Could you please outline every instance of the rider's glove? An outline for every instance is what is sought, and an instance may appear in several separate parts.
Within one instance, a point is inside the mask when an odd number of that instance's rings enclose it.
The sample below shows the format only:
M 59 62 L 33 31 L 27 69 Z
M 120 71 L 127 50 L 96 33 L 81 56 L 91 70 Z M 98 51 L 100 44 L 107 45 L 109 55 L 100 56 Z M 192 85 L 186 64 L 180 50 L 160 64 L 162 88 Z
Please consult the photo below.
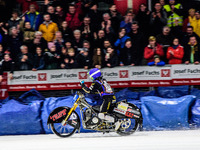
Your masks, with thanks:
M 84 80 L 81 80 L 80 83 L 80 85 L 84 84 Z

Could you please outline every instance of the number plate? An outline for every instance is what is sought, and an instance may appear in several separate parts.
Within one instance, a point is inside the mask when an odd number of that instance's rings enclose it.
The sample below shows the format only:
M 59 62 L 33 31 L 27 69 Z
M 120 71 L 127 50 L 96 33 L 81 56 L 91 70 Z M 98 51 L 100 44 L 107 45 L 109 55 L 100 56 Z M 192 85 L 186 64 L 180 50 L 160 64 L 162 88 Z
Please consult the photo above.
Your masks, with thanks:
M 118 109 L 120 109 L 126 111 L 127 111 L 128 107 L 128 104 L 121 102 L 122 103 L 118 104 Z

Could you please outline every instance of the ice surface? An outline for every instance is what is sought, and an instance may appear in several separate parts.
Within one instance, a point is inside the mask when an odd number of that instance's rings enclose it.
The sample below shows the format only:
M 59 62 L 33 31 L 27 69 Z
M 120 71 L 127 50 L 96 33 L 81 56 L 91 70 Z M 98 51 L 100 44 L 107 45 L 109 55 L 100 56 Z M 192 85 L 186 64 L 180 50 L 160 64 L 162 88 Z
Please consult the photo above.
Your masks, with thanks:
M 157 131 L 141 132 L 137 132 L 129 136 L 120 136 L 115 133 L 109 133 L 105 134 L 99 133 L 86 133 L 76 134 L 68 138 L 60 138 L 53 134 L 47 135 L 33 135 L 11 136 L 0 136 L 0 150 L 200 150 L 200 130 L 188 130 L 184 131 Z

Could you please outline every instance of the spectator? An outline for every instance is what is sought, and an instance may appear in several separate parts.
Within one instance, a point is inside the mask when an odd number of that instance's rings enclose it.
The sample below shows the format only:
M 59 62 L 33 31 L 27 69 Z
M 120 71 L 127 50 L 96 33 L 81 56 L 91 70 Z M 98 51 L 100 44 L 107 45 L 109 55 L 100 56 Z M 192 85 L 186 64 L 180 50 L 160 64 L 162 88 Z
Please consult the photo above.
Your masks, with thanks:
M 33 67 L 33 58 L 32 54 L 28 53 L 28 47 L 25 45 L 23 45 L 19 48 L 21 49 L 21 53 L 19 55 L 18 53 L 17 59 L 18 57 L 17 65 L 19 70 L 31 70 Z
M 129 65 L 133 66 L 137 64 L 137 54 L 136 49 L 133 49 L 131 40 L 129 39 L 127 39 L 125 45 L 125 46 L 122 50 L 122 52 L 120 56 L 121 58 L 120 62 L 120 66 Z
M 64 12 L 62 7 L 61 6 L 57 6 L 56 9 L 55 15 L 56 19 L 56 21 L 55 22 L 59 25 L 57 26 L 61 26 L 63 21 L 65 18 Z
M 169 0 L 169 4 L 165 5 L 164 8 L 167 13 L 168 20 L 167 22 L 167 26 L 169 27 L 173 27 L 177 26 L 176 22 L 178 22 L 178 26 L 182 26 L 183 24 L 183 12 L 182 12 L 183 10 L 182 5 L 179 3 L 177 3 L 177 5 L 175 0 Z
M 157 55 L 160 57 L 163 57 L 164 56 L 164 52 L 161 46 L 157 43 L 156 42 L 156 38 L 154 36 L 150 36 L 149 39 L 149 44 L 146 48 L 145 46 L 144 53 L 144 57 L 147 61 L 148 62 L 152 62 L 154 60 L 154 56 Z
M 160 57 L 157 55 L 154 56 L 154 61 L 153 62 L 149 62 L 148 65 L 149 66 L 155 66 L 153 65 L 158 66 L 164 66 L 165 64 L 165 62 L 160 60 Z
M 35 5 L 30 5 L 29 10 L 26 14 L 25 17 L 25 22 L 30 22 L 31 24 L 31 28 L 37 31 L 41 23 L 41 18 L 42 20 L 40 13 L 36 11 Z
M 135 66 L 136 65 L 141 65 L 142 63 L 142 61 L 144 53 L 144 48 L 145 46 L 143 45 L 146 45 L 145 42 L 146 37 L 144 36 L 143 31 L 142 33 L 139 29 L 138 22 L 136 21 L 135 20 L 132 24 L 131 28 L 131 32 L 127 35 L 131 38 L 132 42 L 132 50 L 133 48 L 136 52 L 136 58 L 137 58 Z
M 45 14 L 44 17 L 44 22 L 40 25 L 39 30 L 41 33 L 42 31 L 43 37 L 47 42 L 50 42 L 54 40 L 55 38 L 55 34 L 58 30 L 58 27 L 56 23 L 52 22 L 49 14 Z
M 59 30 L 60 31 L 62 32 L 62 36 L 65 41 L 72 39 L 70 38 L 74 36 L 73 35 L 72 31 L 69 27 L 67 23 L 67 21 L 63 21 L 61 26 Z
M 93 63 L 92 67 L 94 67 L 100 69 L 103 67 L 104 61 L 104 57 L 103 56 L 100 48 L 95 48 L 93 58 Z
M 103 49 L 103 46 L 105 38 L 105 34 L 104 30 L 100 30 L 99 29 L 98 34 L 94 41 L 94 46 L 97 48 Z
M 65 44 L 66 49 L 72 48 L 72 43 L 69 41 L 68 40 Z
M 123 49 L 125 45 L 126 40 L 129 39 L 130 39 L 130 37 L 126 35 L 126 31 L 125 28 L 121 28 L 119 33 L 119 37 L 115 43 L 114 45 L 117 47 L 119 47 L 119 50 L 118 55 L 120 51 L 121 53 L 121 49 Z
M 5 45 L 7 45 L 7 49 L 10 51 L 11 55 L 11 57 L 13 60 L 14 62 L 17 58 L 16 57 L 20 52 L 20 47 L 22 44 L 22 36 L 19 32 L 19 31 L 16 27 L 12 27 L 10 30 L 10 32 L 8 37 L 9 38 L 5 40 Z
M 90 41 L 92 40 L 93 32 L 92 27 L 91 29 L 90 18 L 89 17 L 85 17 L 82 24 L 79 28 L 79 29 L 81 32 L 84 39 Z
M 71 69 L 76 67 L 75 52 L 73 48 L 69 48 L 71 49 L 68 49 L 68 54 L 66 58 L 65 57 L 61 64 L 61 68 L 64 69 Z
M 22 11 L 24 14 L 27 10 L 28 12 L 28 8 L 29 9 L 31 5 L 34 5 L 35 9 L 38 10 L 39 10 L 39 7 L 36 1 L 34 0 L 17 0 L 18 3 L 22 5 Z
M 90 9 L 87 15 L 88 15 L 89 18 L 91 18 L 91 26 L 95 33 L 99 32 L 98 31 L 101 27 L 102 15 L 100 11 L 99 12 L 97 3 L 92 3 L 90 7 Z
M 162 33 L 157 35 L 156 38 L 158 43 L 164 47 L 169 47 L 172 42 L 173 38 L 173 36 L 170 31 L 172 30 L 168 27 L 166 25 L 163 29 Z
M 47 51 L 47 44 L 46 40 L 42 37 L 42 32 L 38 31 L 37 32 L 36 30 L 35 35 L 33 42 L 31 44 L 30 49 L 30 53 L 35 54 L 36 52 L 35 51 L 37 47 L 41 47 L 43 51 Z
M 166 25 L 163 29 L 163 32 L 160 34 L 156 36 L 157 43 L 159 43 L 162 47 L 164 51 L 164 55 L 165 53 L 163 60 L 163 61 L 167 62 L 166 55 L 166 53 L 168 48 L 171 44 L 174 38 L 175 37 L 171 34 L 170 30 L 171 31 L 169 27 L 167 26 Z
M 74 30 L 73 34 L 74 32 L 74 40 L 73 38 L 72 43 L 74 47 L 76 50 L 76 52 L 78 48 L 82 48 L 83 46 L 83 40 L 81 36 L 81 31 L 79 30 Z
M 134 17 L 132 13 L 128 12 L 125 17 L 123 21 L 121 21 L 120 26 L 120 28 L 125 28 L 126 29 L 126 33 L 129 33 L 131 31 L 131 27 Z
M 196 10 L 192 8 L 190 9 L 189 9 L 188 13 L 189 11 L 189 16 L 184 20 L 183 25 L 183 32 L 186 32 L 187 26 L 192 26 L 194 28 L 195 25 L 194 25 L 196 21 L 195 11 Z
M 41 47 L 37 47 L 36 49 L 36 53 L 33 59 L 34 61 L 33 62 L 33 66 L 32 71 L 35 71 L 44 69 L 45 65 L 44 56 L 42 50 L 42 48 Z
M 79 27 L 80 27 L 81 23 L 81 20 L 80 22 L 78 11 L 77 13 L 74 5 L 69 5 L 69 13 L 66 14 L 66 18 L 65 19 L 67 22 L 70 29 L 72 29 L 72 31 L 73 31 Z
M 155 9 L 156 10 L 152 12 L 150 16 L 150 20 L 151 32 L 152 30 L 151 34 L 154 35 L 160 34 L 162 32 L 162 28 L 167 24 L 167 16 L 166 12 L 162 10 L 162 7 L 160 3 L 156 3 L 154 7 Z
M 89 69 L 91 65 L 91 58 L 90 60 L 91 57 L 89 55 L 88 49 L 84 49 L 83 53 L 79 53 L 76 57 L 77 67 L 80 68 Z
M 165 2 L 165 0 L 159 0 L 159 4 L 160 3 L 163 10 L 164 10 Z
M 54 42 L 56 47 L 57 54 L 60 55 L 62 47 L 64 47 L 65 43 L 64 39 L 62 37 L 62 33 L 59 31 L 58 30 L 55 34 L 55 38 Z
M 142 3 L 140 6 L 140 8 L 138 14 L 137 13 L 136 19 L 138 22 L 138 24 L 140 28 L 143 32 L 144 33 L 147 35 L 148 35 L 150 28 L 149 26 L 150 22 L 150 12 L 147 8 L 146 4 Z
M 60 57 L 56 52 L 56 47 L 53 42 L 49 42 L 48 45 L 48 47 L 50 51 L 45 52 L 44 54 L 45 68 L 46 69 L 58 69 L 58 66 Z
M 54 7 L 50 5 L 47 7 L 47 12 L 46 13 L 50 15 L 51 20 L 56 23 L 58 22 L 56 22 L 58 18 L 55 18 L 59 16 L 56 16 Z
M 61 64 L 64 64 L 66 62 L 64 61 L 67 57 L 68 59 L 68 54 L 67 49 L 63 47 L 61 51 L 60 60 L 60 68 L 65 68 L 61 66 L 64 66 Z M 69 49 L 70 49 L 70 48 L 69 47 Z
M 193 27 L 192 26 L 188 26 L 186 30 L 186 33 L 182 36 L 181 37 L 181 44 L 185 47 L 186 47 L 188 43 L 191 36 L 195 36 L 198 42 L 200 41 L 200 39 L 198 35 L 193 31 Z
M 110 31 L 113 32 L 114 32 L 114 31 L 111 25 L 110 15 L 108 13 L 104 13 L 106 14 L 103 14 L 103 20 L 101 24 L 101 29 L 105 31 L 105 33 L 109 33 Z
M 26 45 L 30 48 L 30 45 L 33 41 L 35 35 L 35 31 L 31 28 L 31 26 L 30 22 L 25 22 L 24 24 L 23 20 L 20 24 L 20 30 L 22 31 L 23 35 L 23 43 Z
M 0 44 L 0 67 L 2 64 L 4 56 L 4 52 L 2 44 Z
M 87 49 L 89 53 L 90 56 L 93 56 L 93 52 L 90 42 L 86 40 L 84 40 L 83 43 L 83 49 Z
M 112 46 L 111 42 L 107 39 L 105 39 L 104 42 L 104 46 L 102 50 L 103 57 L 104 55 L 105 57 L 105 55 L 107 52 L 107 48 Z
M 10 71 L 9 75 L 8 75 L 10 80 L 11 78 L 12 80 L 14 71 L 15 64 L 10 57 L 10 55 L 9 54 L 5 54 L 4 57 L 4 58 L 1 65 L 0 70 L 0 82 L 1 82 L 3 78 L 2 77 L 4 71 Z
M 196 22 L 195 20 L 194 23 L 191 25 L 193 25 L 193 29 L 195 33 L 199 36 L 200 36 L 200 13 L 198 10 L 195 14 L 196 18 Z
M 179 40 L 178 38 L 174 38 L 172 46 L 168 48 L 167 53 L 167 59 L 170 61 L 167 63 L 172 64 L 181 64 L 182 62 L 183 57 L 184 55 L 184 51 L 183 47 L 179 44 Z
M 117 8 L 115 4 L 111 4 L 109 8 L 109 11 L 108 12 L 110 17 L 111 23 L 111 27 L 113 28 L 114 32 L 118 32 L 119 28 L 120 27 L 126 27 L 124 26 L 120 26 L 120 22 L 121 22 L 122 18 L 121 14 L 117 11 Z M 128 17 L 131 18 L 131 16 Z M 133 14 L 128 14 L 131 15 Z
M 13 11 L 12 13 L 12 17 L 8 20 L 8 28 L 10 28 L 14 26 L 14 27 L 18 27 L 19 23 L 21 19 L 19 18 L 18 13 L 17 11 Z
M 110 68 L 118 66 L 118 57 L 115 53 L 113 48 L 112 47 L 108 47 L 107 50 L 107 52 L 105 56 L 105 66 Z
M 189 40 L 189 42 L 187 46 L 185 48 L 184 59 L 184 63 L 187 64 L 191 63 L 198 64 L 199 64 L 200 60 L 200 47 L 199 43 L 198 43 L 196 38 L 195 36 L 191 36 Z

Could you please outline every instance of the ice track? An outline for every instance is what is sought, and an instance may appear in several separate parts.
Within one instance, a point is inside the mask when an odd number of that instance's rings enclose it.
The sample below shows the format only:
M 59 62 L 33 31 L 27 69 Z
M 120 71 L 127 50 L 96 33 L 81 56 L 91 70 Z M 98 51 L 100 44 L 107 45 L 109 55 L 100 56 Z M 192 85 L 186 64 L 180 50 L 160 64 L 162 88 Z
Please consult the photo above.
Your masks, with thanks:
M 159 131 L 141 132 L 137 132 L 130 136 L 123 136 L 125 137 L 120 136 L 115 133 L 101 134 L 103 133 L 86 133 L 76 134 L 71 137 L 67 138 L 60 138 L 53 134 L 47 135 L 33 135 L 11 136 L 0 136 L 0 150 L 200 150 L 200 130 L 188 130 L 184 131 Z

